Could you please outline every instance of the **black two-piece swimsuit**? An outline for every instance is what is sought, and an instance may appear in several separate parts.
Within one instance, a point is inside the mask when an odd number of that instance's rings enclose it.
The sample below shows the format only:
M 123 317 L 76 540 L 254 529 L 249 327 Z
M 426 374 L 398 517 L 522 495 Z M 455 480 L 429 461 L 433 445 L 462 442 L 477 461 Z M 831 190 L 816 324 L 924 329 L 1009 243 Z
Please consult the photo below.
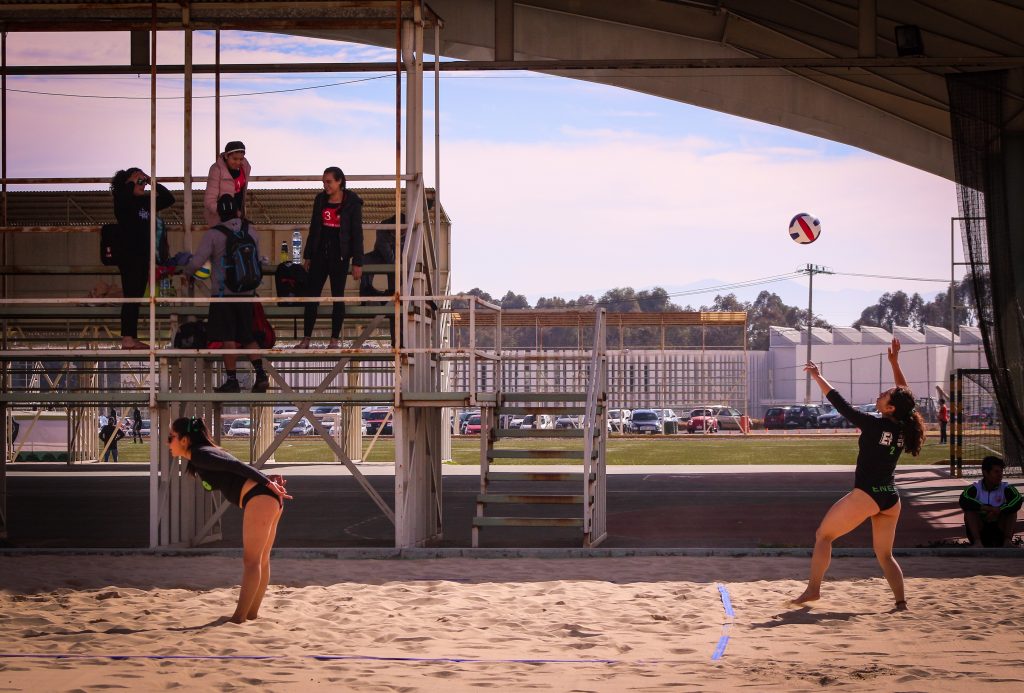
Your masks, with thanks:
M 867 493 L 878 505 L 880 510 L 886 510 L 896 505 L 900 500 L 894 479 L 894 471 L 904 447 L 904 442 L 901 423 L 887 417 L 876 417 L 854 408 L 833 388 L 826 396 L 840 414 L 861 430 L 858 442 L 859 449 L 856 466 L 854 487 Z
M 276 492 L 269 488 L 270 479 L 257 469 L 240 461 L 222 449 L 210 446 L 202 446 L 192 451 L 189 463 L 193 467 L 203 486 L 208 491 L 220 491 L 227 500 L 243 508 L 253 498 L 259 495 L 273 496 L 283 507 L 283 502 Z M 255 481 L 256 485 L 242 497 L 241 492 L 247 480 Z

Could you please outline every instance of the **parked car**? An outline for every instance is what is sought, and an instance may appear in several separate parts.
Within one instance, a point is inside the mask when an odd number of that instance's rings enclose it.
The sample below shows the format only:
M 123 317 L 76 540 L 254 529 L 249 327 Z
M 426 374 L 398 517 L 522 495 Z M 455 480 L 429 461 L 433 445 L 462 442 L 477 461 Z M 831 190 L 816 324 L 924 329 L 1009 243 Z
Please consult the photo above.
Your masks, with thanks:
M 786 414 L 790 407 L 788 406 L 774 406 L 768 408 L 764 417 L 764 425 L 766 430 L 775 429 L 786 429 Z
M 686 431 L 691 434 L 699 432 L 706 433 L 717 433 L 720 426 L 719 422 L 714 413 L 714 408 L 710 407 L 698 407 L 690 411 L 686 424 Z
M 479 435 L 481 430 L 481 417 L 479 413 L 468 416 L 465 428 L 465 435 Z
M 151 432 L 151 419 L 143 419 L 140 429 L 140 435 L 143 437 L 148 437 Z
M 630 409 L 610 409 L 608 415 L 609 431 L 618 432 L 626 432 L 630 431 L 629 424 L 631 413 Z
M 299 411 L 295 406 L 287 405 L 274 406 L 273 413 L 275 417 L 282 416 L 287 416 L 289 417 L 294 415 Z
M 467 409 L 459 412 L 457 418 L 456 429 L 458 434 L 462 435 L 466 434 L 466 428 L 468 420 L 471 416 L 480 414 L 479 409 Z
M 717 421 L 719 430 L 742 430 L 741 421 L 743 416 L 742 412 L 737 409 L 731 407 L 718 405 L 712 407 L 713 414 Z
M 554 429 L 579 429 L 582 425 L 582 417 L 566 415 L 556 417 L 554 425 Z
M 370 408 L 362 411 L 362 418 L 366 424 L 366 431 L 367 435 L 375 435 L 380 428 L 382 435 L 391 435 L 393 432 L 392 421 L 387 414 L 392 410 L 389 408 Z M 387 421 L 385 425 L 385 418 Z
M 821 414 L 818 419 L 818 424 L 820 428 L 848 428 L 853 425 L 843 416 L 837 411 L 830 412 Z
M 536 415 L 530 414 L 525 416 L 519 429 L 527 430 L 554 429 L 554 421 L 552 417 L 546 414 Z
M 335 437 L 339 435 L 339 431 L 340 423 L 335 422 L 330 425 L 329 434 L 331 437 Z M 360 434 L 364 437 L 367 433 L 367 429 L 366 420 L 360 419 Z
M 630 427 L 632 432 L 640 434 L 647 433 L 655 434 L 663 432 L 663 423 L 658 411 L 651 409 L 639 409 L 632 412 L 631 423 Z
M 660 415 L 663 422 L 674 422 L 678 424 L 679 418 L 674 410 L 666 408 L 667 409 L 660 409 L 656 410 Z
M 227 435 L 232 437 L 241 436 L 249 436 L 251 433 L 251 421 L 247 418 L 238 418 L 233 421 L 227 431 Z
M 508 429 L 518 429 L 520 428 L 524 418 L 524 415 L 516 415 L 511 417 L 508 424 Z
M 816 405 L 794 405 L 787 409 L 785 417 L 785 428 L 804 428 L 809 429 L 818 427 L 818 419 L 821 413 L 820 408 Z
M 288 435 L 310 435 L 315 433 L 315 430 L 311 422 L 304 416 L 291 430 L 290 428 Z M 275 425 L 275 434 L 281 433 L 285 425 L 291 419 L 289 418 L 278 421 Z
M 332 414 L 339 414 L 341 411 L 341 407 L 337 405 L 319 405 L 311 407 L 310 413 L 318 418 L 322 418 L 327 415 Z

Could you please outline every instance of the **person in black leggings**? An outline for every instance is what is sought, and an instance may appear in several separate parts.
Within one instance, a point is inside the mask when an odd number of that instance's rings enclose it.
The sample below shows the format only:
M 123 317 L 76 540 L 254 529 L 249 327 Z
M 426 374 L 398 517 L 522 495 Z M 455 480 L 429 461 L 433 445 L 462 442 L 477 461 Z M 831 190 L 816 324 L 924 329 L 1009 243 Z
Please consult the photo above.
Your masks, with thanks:
M 324 191 L 315 197 L 309 232 L 304 251 L 304 266 L 308 273 L 307 296 L 317 297 L 321 295 L 325 282 L 330 279 L 332 297 L 343 297 L 350 264 L 353 277 L 357 282 L 361 279 L 363 260 L 362 199 L 346 187 L 345 175 L 340 168 L 332 166 L 325 169 L 322 180 Z M 332 309 L 331 336 L 328 348 L 340 348 L 339 340 L 345 316 L 345 303 L 335 302 Z M 295 348 L 308 348 L 315 325 L 319 306 L 315 303 L 306 303 L 304 315 L 304 336 Z
M 257 469 L 238 460 L 213 442 L 202 419 L 181 417 L 173 422 L 167 441 L 171 455 L 189 460 L 185 471 L 190 475 L 198 477 L 207 491 L 220 491 L 226 500 L 241 507 L 243 514 L 243 576 L 237 606 L 230 620 L 236 624 L 256 619 L 270 578 L 269 558 L 283 510 L 283 500 L 292 498 L 285 489 L 286 480 L 278 475 L 266 476 Z
M 152 252 L 150 245 L 150 193 L 145 189 L 151 180 L 140 168 L 131 167 L 115 173 L 110 182 L 110 190 L 114 203 L 114 211 L 119 227 L 117 249 L 123 296 L 127 298 L 140 298 L 144 296 L 149 277 L 150 260 Z M 123 303 L 121 310 L 122 349 L 148 349 L 149 345 L 138 339 L 138 320 L 140 303 Z M 160 211 L 173 205 L 176 199 L 163 185 L 157 184 L 156 210 Z M 167 258 L 168 252 L 166 236 L 158 237 L 158 258 Z
M 914 396 L 907 383 L 898 362 L 900 342 L 893 338 L 888 354 L 896 386 L 881 393 L 875 402 L 879 417 L 856 410 L 822 377 L 816 364 L 808 363 L 804 367 L 839 413 L 861 430 L 853 490 L 834 504 L 822 520 L 816 532 L 809 582 L 803 594 L 792 601 L 801 604 L 819 599 L 821 584 L 830 562 L 832 543 L 870 518 L 872 527 L 873 548 L 888 583 L 894 594 L 896 610 L 907 610 L 902 572 L 892 553 L 901 504 L 894 478 L 894 469 L 903 450 L 914 456 L 919 455 L 925 436 L 924 422 L 917 410 Z

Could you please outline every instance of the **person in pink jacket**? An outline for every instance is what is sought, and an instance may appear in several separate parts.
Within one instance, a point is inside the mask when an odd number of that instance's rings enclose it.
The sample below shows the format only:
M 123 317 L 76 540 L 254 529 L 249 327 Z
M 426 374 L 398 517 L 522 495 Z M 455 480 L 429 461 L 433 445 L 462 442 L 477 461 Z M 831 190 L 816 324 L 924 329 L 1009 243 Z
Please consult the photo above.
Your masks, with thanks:
M 239 141 L 231 141 L 225 146 L 225 150 L 210 167 L 204 198 L 204 218 L 207 225 L 212 226 L 220 223 L 217 207 L 218 200 L 225 194 L 234 195 L 236 209 L 240 210 L 244 217 L 245 197 L 251 167 L 245 156 L 245 145 Z

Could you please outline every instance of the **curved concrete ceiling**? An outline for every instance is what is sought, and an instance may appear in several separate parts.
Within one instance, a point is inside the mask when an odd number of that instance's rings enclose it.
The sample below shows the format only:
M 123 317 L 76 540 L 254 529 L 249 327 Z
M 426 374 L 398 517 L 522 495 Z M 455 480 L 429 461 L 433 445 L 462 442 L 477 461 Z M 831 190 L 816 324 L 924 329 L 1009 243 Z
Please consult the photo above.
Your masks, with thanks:
M 553 74 L 608 84 L 764 122 L 851 145 L 950 179 L 954 178 L 945 73 L 967 69 L 985 69 L 984 60 L 965 68 L 958 58 L 995 58 L 988 67 L 999 67 L 998 58 L 1024 57 L 1024 0 L 721 0 L 717 2 L 692 2 L 685 0 L 430 0 L 429 5 L 444 19 L 441 54 L 464 60 L 494 60 L 497 36 L 499 60 L 513 48 L 515 60 L 679 59 L 690 58 L 822 59 L 823 66 L 802 67 L 795 61 L 782 67 L 745 66 L 741 68 L 544 71 Z M 919 26 L 928 66 L 898 61 L 894 30 L 899 24 Z M 300 34 L 393 47 L 394 31 L 304 31 Z M 875 65 L 849 67 L 860 58 L 876 58 Z

